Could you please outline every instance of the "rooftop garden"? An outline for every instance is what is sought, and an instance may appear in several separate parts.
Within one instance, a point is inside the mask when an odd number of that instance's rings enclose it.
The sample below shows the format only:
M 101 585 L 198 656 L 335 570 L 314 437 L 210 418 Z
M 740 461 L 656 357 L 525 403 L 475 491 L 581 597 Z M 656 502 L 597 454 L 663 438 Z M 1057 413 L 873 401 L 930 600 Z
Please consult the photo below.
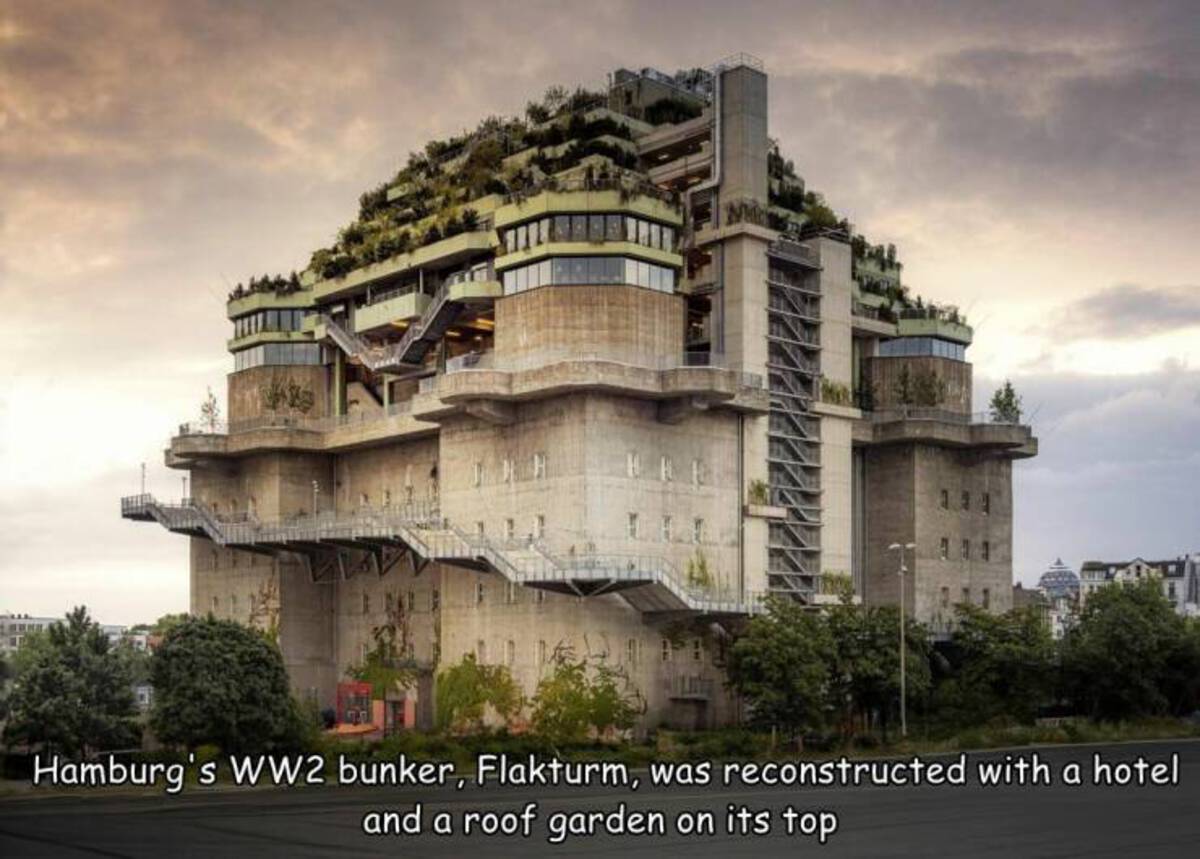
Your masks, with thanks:
M 545 188 L 561 187 L 561 175 L 581 167 L 600 188 L 639 168 L 636 152 L 618 143 L 634 139 L 629 126 L 610 116 L 586 116 L 587 111 L 607 105 L 607 94 L 580 88 L 570 92 L 562 87 L 551 87 L 540 100 L 528 103 L 524 118 L 487 117 L 472 132 L 428 143 L 423 151 L 410 154 L 406 165 L 390 180 L 360 196 L 358 218 L 340 230 L 335 242 L 312 253 L 310 268 L 321 279 L 338 277 L 361 267 L 485 225 L 484 220 L 469 203 L 492 194 L 520 198 Z M 654 105 L 650 121 L 681 121 L 700 112 L 686 102 L 667 99 Z M 536 149 L 529 158 L 508 160 L 510 156 Z
M 293 271 L 288 276 L 276 275 L 264 275 L 260 278 L 252 276 L 246 284 L 239 282 L 228 295 L 228 300 L 233 301 L 253 294 L 270 293 L 280 297 L 292 294 L 301 290 L 302 286 L 298 274 Z

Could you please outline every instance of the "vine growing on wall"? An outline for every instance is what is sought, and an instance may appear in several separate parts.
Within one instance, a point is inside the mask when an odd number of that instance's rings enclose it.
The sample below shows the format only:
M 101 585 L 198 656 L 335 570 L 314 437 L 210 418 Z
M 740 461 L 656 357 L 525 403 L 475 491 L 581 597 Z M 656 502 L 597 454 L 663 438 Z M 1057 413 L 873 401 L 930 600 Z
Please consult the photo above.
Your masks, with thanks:
M 274 412 L 284 409 L 306 414 L 315 406 L 315 395 L 311 389 L 300 385 L 294 380 L 288 380 L 286 384 L 276 378 L 271 380 L 260 388 L 260 395 L 262 403 L 267 410 Z

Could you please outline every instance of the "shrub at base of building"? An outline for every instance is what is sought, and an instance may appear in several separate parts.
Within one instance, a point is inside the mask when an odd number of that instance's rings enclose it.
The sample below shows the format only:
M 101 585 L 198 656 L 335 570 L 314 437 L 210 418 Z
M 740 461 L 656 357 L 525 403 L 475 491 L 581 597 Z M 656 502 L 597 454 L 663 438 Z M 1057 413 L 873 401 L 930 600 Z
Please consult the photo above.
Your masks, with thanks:
M 155 690 L 155 703 L 151 718 L 152 729 L 163 743 L 194 748 L 201 745 L 214 745 L 227 753 L 259 753 L 296 750 L 306 745 L 312 729 L 291 696 L 285 666 L 277 646 L 255 630 L 230 621 L 209 618 L 190 618 L 169 631 L 151 660 L 151 677 Z

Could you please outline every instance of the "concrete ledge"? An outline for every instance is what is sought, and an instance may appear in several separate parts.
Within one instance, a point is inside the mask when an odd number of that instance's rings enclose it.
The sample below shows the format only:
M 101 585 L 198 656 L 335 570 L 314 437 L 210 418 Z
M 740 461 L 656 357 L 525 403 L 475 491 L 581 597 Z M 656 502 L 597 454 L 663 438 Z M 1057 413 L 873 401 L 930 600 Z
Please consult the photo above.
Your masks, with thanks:
M 748 517 L 760 518 L 776 520 L 782 520 L 787 518 L 788 514 L 787 508 L 778 506 L 755 504 L 746 504 L 743 508 L 743 514 Z
M 1005 424 L 956 422 L 949 420 L 921 418 L 898 418 L 893 420 L 872 423 L 865 420 L 856 423 L 853 434 L 854 441 L 862 444 L 877 445 L 911 443 L 923 443 L 949 447 L 991 449 L 1011 458 L 1027 458 L 1037 455 L 1037 440 L 1032 434 L 1031 427 Z

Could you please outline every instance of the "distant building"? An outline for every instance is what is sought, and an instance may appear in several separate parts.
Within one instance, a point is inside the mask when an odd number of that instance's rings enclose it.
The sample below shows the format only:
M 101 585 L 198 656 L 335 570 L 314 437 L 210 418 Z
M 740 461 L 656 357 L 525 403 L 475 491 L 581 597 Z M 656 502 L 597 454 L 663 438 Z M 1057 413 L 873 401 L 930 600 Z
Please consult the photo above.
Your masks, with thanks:
M 1200 615 L 1200 552 L 1167 560 L 1148 561 L 1139 557 L 1129 561 L 1112 562 L 1098 561 L 1087 561 L 1082 565 L 1080 573 L 1080 606 L 1086 604 L 1087 598 L 1099 588 L 1114 583 L 1130 583 L 1152 578 L 1160 580 L 1163 594 L 1179 614 L 1189 616 Z
M 27 614 L 18 614 L 6 613 L 0 615 L 0 654 L 7 656 L 13 653 L 23 645 L 26 636 L 30 633 L 44 630 L 62 618 L 33 617 Z
M 36 617 L 26 614 L 0 613 L 0 653 L 6 656 L 18 650 L 25 642 L 26 636 L 33 632 L 46 630 L 55 623 L 63 621 L 63 617 Z M 147 650 L 151 643 L 149 634 L 132 634 L 126 626 L 110 624 L 101 624 L 101 629 L 108 639 L 111 646 L 115 646 L 123 640 L 128 640 L 136 650 Z
M 1061 558 L 1057 558 L 1055 562 L 1043 573 L 1039 580 L 1038 588 L 1050 601 L 1063 597 L 1078 598 L 1080 590 L 1080 581 L 1078 575 L 1062 562 Z

